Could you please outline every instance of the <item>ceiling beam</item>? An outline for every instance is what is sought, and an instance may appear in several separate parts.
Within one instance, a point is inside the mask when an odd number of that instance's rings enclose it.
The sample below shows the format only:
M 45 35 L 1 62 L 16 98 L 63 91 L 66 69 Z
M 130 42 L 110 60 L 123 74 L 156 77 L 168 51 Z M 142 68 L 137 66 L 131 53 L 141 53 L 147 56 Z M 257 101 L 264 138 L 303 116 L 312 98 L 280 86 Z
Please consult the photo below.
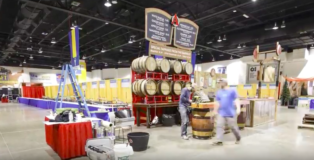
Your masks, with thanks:
M 136 31 L 140 32 L 145 33 L 145 30 L 137 28 L 136 28 L 122 24 L 111 21 L 106 20 L 101 18 L 98 18 L 93 16 L 87 15 L 77 12 L 64 9 L 36 2 L 32 1 L 22 0 L 21 1 L 36 5 L 53 9 L 59 11 L 87 18 L 91 19 L 105 23 L 107 22 L 108 23 L 125 28 Z M 236 8 L 250 4 L 251 3 L 253 3 L 250 1 L 251 2 L 247 2 L 240 5 L 235 6 L 219 12 L 214 13 L 198 19 L 193 21 L 198 21 L 211 17 L 215 16 L 233 9 Z M 209 47 L 206 48 L 210 48 L 215 51 L 232 55 L 229 53 L 224 51 Z M 126 45 L 128 45 L 128 43 L 126 43 L 121 45 L 120 45 L 111 49 L 109 50 L 111 50 L 122 47 Z M 92 57 L 101 54 L 101 52 L 89 56 L 87 57 Z M 141 38 L 139 41 L 144 39 L 145 38 Z M 176 1 L 173 3 L 171 4 L 177 3 L 177 1 Z M 199 46 L 203 46 L 201 45 L 196 45 Z M 234 55 L 237 56 L 239 55 Z M 206 47 L 205 45 L 204 47 Z
M 258 3 L 256 2 L 248 1 L 250 2 L 246 2 L 239 5 L 234 6 L 218 12 L 216 12 L 212 14 L 210 14 L 206 16 L 193 20 L 194 22 L 198 22 L 209 18 L 214 17 L 223 13 L 236 9 L 240 7 L 242 7 L 248 5 L 252 3 Z
M 239 8 L 235 9 L 243 14 L 246 14 L 247 15 L 251 18 L 257 21 L 257 22 L 261 22 L 261 20 L 260 20 L 252 15 L 253 14 L 247 13 L 241 9 Z M 235 6 L 234 5 L 230 3 L 225 0 L 219 0 L 222 2 L 231 7 Z
M 49 8 L 62 12 L 68 13 L 70 14 L 79 16 L 91 19 L 105 23 L 107 22 L 108 23 L 118 26 L 133 30 L 135 31 L 144 32 L 144 30 L 129 26 L 118 23 L 111 21 L 96 17 L 88 15 L 87 15 L 77 12 L 64 9 L 49 5 L 45 4 L 32 1 L 24 0 L 20 0 L 23 2 L 27 2 L 27 3 L 36 5 Z

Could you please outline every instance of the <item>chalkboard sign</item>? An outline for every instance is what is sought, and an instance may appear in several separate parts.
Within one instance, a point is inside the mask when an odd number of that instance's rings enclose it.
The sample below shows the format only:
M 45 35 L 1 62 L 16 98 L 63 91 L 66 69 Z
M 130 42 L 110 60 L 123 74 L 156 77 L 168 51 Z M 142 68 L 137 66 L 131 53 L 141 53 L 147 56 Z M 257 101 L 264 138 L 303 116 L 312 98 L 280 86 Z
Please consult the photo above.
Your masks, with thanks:
M 170 45 L 173 32 L 173 31 L 172 27 L 170 23 L 171 15 L 166 12 L 159 9 L 153 8 L 147 8 L 145 11 L 145 19 L 146 17 L 145 24 L 145 38 L 150 41 L 152 42 L 166 44 L 166 45 Z
M 193 22 L 187 19 L 181 18 L 180 17 L 180 22 L 178 26 L 174 28 L 174 45 L 179 48 L 191 50 L 195 50 L 197 38 L 199 26 Z

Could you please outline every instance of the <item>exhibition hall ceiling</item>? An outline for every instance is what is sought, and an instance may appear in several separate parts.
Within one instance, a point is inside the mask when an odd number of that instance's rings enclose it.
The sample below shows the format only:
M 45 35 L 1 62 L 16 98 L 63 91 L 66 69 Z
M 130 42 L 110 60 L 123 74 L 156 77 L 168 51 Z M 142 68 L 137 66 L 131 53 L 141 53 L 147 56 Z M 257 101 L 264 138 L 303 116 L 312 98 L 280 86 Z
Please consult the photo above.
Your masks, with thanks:
M 144 38 L 145 20 L 145 8 L 153 7 L 162 9 L 172 15 L 176 14 L 180 17 L 188 18 L 198 24 L 200 28 L 196 47 L 197 63 L 225 60 L 232 58 L 237 58 L 252 54 L 256 45 L 260 45 L 260 51 L 275 49 L 275 44 L 278 40 L 286 52 L 290 52 L 294 49 L 308 47 L 314 43 L 314 23 L 313 19 L 314 13 L 314 1 L 304 0 L 208 0 L 0 0 L 0 65 L 11 66 L 19 66 L 39 68 L 57 68 L 61 64 L 70 61 L 70 52 L 68 34 L 72 26 L 77 25 L 80 29 L 80 56 L 87 61 L 88 69 L 95 68 L 114 68 L 129 67 L 132 60 L 146 53 L 146 42 Z M 111 6 L 107 7 L 109 2 Z

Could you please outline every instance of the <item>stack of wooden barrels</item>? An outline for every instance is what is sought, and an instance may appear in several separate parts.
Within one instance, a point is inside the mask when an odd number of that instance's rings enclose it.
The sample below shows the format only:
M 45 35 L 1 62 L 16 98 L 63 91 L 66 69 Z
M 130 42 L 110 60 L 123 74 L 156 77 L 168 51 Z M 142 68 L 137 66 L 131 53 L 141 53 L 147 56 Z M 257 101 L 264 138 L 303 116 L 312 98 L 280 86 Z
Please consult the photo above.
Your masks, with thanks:
M 185 74 L 190 75 L 193 71 L 193 67 L 191 63 L 187 62 L 181 62 L 177 60 L 159 59 L 155 59 L 149 56 L 143 56 L 133 60 L 131 65 L 131 69 L 135 72 L 139 74 L 143 74 L 147 72 L 158 72 L 172 74 Z M 149 79 L 138 79 L 133 82 L 132 87 L 132 91 L 135 95 L 143 97 L 147 96 L 162 95 L 167 96 L 172 94 L 175 95 L 180 95 L 181 89 L 191 84 L 191 82 L 175 81 L 168 79 L 156 81 L 157 80 Z

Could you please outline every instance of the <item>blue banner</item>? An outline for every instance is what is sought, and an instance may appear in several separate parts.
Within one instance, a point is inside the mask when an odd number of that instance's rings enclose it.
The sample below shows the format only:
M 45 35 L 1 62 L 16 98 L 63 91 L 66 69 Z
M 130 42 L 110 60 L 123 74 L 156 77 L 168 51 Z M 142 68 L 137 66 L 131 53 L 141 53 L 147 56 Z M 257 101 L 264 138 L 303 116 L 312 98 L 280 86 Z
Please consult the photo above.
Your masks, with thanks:
M 76 68 L 76 67 L 79 68 L 79 61 L 80 59 L 79 48 L 80 50 L 79 45 L 79 31 L 78 27 L 75 27 L 75 28 L 71 30 L 68 34 L 69 38 L 69 42 L 71 57 L 71 65 Z
M 196 52 L 194 51 L 192 52 L 191 63 L 193 67 L 193 73 L 192 73 L 194 76 L 194 72 L 196 63 Z

